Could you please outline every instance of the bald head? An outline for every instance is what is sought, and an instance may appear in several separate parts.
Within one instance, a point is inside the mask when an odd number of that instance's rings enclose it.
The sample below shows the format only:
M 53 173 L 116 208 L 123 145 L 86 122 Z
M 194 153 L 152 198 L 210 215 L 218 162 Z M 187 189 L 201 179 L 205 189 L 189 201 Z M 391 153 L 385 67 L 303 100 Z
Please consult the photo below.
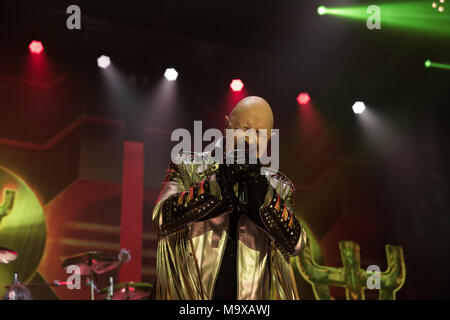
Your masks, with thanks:
M 273 128 L 273 114 L 270 106 L 267 101 L 260 97 L 254 96 L 249 96 L 239 101 L 233 109 L 230 114 L 229 118 L 227 117 L 229 127 L 234 129 L 239 128 L 244 129 L 265 129 L 269 130 Z
M 271 137 L 271 129 L 273 129 L 273 114 L 270 105 L 263 98 L 255 96 L 250 96 L 240 100 L 233 109 L 228 118 L 226 115 L 227 129 L 243 129 L 242 133 L 236 133 L 236 138 L 232 140 L 227 140 L 227 150 L 232 150 L 236 145 L 237 137 L 243 136 L 248 145 L 255 145 L 257 150 L 257 155 L 258 159 L 267 150 L 267 143 Z M 256 131 L 262 130 L 266 132 L 266 135 L 259 135 L 259 131 L 254 135 L 246 135 L 248 129 L 253 129 Z M 234 130 L 235 132 L 241 130 Z

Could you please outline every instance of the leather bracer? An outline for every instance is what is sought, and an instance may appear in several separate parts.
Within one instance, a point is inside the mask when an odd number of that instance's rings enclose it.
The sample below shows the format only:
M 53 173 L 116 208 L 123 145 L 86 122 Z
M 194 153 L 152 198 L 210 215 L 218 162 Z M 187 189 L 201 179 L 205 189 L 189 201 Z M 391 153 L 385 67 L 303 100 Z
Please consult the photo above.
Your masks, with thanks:
M 210 177 L 207 178 L 196 183 L 187 190 L 178 193 L 168 197 L 164 202 L 162 206 L 162 220 L 161 231 L 165 233 L 170 233 L 175 231 L 186 224 L 192 221 L 197 221 L 209 215 L 217 209 L 223 202 L 219 197 L 215 196 L 210 193 Z
M 286 205 L 282 204 L 282 200 L 278 194 L 275 191 L 273 197 L 269 205 L 260 210 L 260 216 L 266 230 L 273 238 L 276 245 L 285 256 L 289 256 L 293 254 L 302 232 L 302 228 L 300 223 L 293 213 Z

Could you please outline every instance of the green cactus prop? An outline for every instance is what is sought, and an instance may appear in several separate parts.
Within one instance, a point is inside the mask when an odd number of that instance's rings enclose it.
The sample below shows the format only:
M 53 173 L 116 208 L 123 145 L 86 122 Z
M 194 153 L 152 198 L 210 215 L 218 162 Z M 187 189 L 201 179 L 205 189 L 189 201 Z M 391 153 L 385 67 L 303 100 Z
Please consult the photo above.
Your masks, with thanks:
M 395 300 L 395 294 L 404 284 L 406 277 L 406 271 L 402 246 L 386 245 L 386 253 L 388 265 L 387 270 L 376 275 L 369 270 L 360 269 L 360 249 L 357 243 L 350 241 L 340 241 L 339 245 L 341 256 L 343 263 L 343 267 L 339 268 L 318 265 L 314 260 L 312 256 L 310 243 L 308 240 L 306 246 L 299 256 L 294 258 L 294 264 L 298 269 L 303 278 L 311 284 L 317 300 L 333 300 L 329 290 L 330 286 L 345 288 L 346 296 L 346 300 L 365 300 L 364 290 L 369 289 L 368 285 L 373 283 L 374 277 L 377 276 L 379 280 L 379 300 Z
M 0 206 L 0 225 L 3 218 L 7 216 L 11 211 L 14 203 L 15 193 L 15 191 L 7 189 L 4 190 L 3 202 Z

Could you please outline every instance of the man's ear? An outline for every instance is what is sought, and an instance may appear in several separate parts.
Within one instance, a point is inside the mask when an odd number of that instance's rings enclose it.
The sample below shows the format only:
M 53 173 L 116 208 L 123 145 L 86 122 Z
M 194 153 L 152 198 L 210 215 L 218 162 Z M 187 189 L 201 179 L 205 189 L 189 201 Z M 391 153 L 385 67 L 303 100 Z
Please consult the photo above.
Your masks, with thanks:
M 229 128 L 228 124 L 229 126 L 229 117 L 225 115 L 225 120 L 222 132 L 223 136 L 226 136 L 226 128 L 227 130 Z

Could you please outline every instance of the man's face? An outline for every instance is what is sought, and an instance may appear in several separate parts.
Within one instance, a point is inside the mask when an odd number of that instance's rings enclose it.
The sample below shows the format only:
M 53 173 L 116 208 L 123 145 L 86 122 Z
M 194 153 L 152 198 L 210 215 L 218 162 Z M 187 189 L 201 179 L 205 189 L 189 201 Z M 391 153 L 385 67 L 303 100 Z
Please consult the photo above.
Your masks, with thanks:
M 269 143 L 271 136 L 271 127 L 272 125 L 271 120 L 264 115 L 250 112 L 244 112 L 230 118 L 226 117 L 227 125 L 227 129 L 232 129 L 235 136 L 234 139 L 226 140 L 227 146 L 227 150 L 232 150 L 240 147 L 238 143 L 239 138 L 245 141 L 245 148 L 248 153 L 254 148 L 257 158 L 259 158 L 266 152 L 268 143 Z

